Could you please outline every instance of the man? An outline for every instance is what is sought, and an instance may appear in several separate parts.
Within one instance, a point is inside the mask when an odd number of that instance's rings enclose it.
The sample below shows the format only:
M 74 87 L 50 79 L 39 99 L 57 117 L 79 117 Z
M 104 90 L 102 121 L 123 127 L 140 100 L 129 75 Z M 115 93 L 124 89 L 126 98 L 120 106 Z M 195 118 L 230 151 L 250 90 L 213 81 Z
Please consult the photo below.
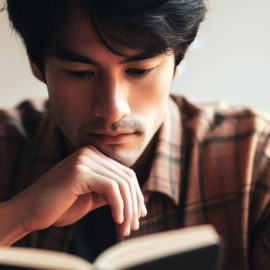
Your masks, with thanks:
M 24 41 L 34 75 L 48 86 L 49 101 L 39 104 L 28 101 L 20 104 L 15 111 L 1 111 L 0 140 L 1 157 L 0 214 L 1 218 L 0 243 L 4 245 L 23 245 L 62 250 L 80 255 L 91 261 L 103 250 L 116 242 L 131 237 L 182 227 L 208 223 L 213 224 L 224 240 L 225 246 L 224 269 L 270 269 L 270 187 L 269 162 L 270 150 L 269 137 L 270 131 L 269 118 L 247 109 L 243 110 L 221 104 L 210 106 L 195 105 L 180 97 L 170 96 L 169 92 L 179 64 L 183 58 L 186 50 L 195 37 L 205 13 L 205 6 L 202 0 L 93 1 L 7 0 L 7 8 L 11 22 Z

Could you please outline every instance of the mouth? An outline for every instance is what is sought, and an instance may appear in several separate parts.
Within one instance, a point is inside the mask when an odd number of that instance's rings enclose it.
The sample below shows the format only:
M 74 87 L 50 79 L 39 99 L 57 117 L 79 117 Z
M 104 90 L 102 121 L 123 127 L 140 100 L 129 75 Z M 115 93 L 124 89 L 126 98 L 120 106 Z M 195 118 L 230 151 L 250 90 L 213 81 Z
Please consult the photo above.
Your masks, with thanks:
M 91 140 L 94 144 L 111 145 L 118 145 L 126 143 L 135 135 L 135 132 L 131 132 L 133 133 L 90 133 L 86 134 L 89 135 Z

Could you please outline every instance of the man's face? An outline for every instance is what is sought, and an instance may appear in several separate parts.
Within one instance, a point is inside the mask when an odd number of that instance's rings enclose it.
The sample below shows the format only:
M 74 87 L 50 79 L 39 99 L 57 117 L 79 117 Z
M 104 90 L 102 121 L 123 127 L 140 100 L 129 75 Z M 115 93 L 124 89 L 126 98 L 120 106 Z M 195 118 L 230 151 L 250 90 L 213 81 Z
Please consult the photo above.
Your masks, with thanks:
M 48 89 L 51 109 L 54 117 L 58 125 L 76 149 L 86 145 L 92 145 L 108 156 L 127 166 L 133 166 L 145 149 L 162 123 L 168 104 L 169 91 L 174 73 L 174 53 L 163 54 L 150 59 L 136 60 L 133 56 L 140 55 L 138 51 L 126 49 L 122 51 L 127 57 L 118 56 L 109 51 L 97 38 L 93 29 L 88 21 L 75 12 L 69 19 L 66 32 L 60 37 L 54 52 L 45 59 L 45 78 Z

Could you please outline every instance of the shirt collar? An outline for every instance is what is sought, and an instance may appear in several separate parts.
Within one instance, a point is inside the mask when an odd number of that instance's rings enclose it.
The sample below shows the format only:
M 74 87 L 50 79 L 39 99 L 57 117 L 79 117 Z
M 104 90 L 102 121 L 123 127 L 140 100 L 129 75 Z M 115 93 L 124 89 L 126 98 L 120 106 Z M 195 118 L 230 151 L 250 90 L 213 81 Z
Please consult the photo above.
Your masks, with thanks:
M 156 149 L 154 158 L 148 179 L 143 187 L 143 191 L 146 196 L 146 198 L 150 195 L 149 192 L 157 192 L 162 193 L 166 195 L 173 200 L 175 204 L 179 204 L 180 187 L 181 175 L 181 136 L 182 138 L 181 129 L 181 117 L 179 109 L 174 101 L 170 97 L 169 102 L 168 111 L 167 111 L 162 125 L 159 130 Z

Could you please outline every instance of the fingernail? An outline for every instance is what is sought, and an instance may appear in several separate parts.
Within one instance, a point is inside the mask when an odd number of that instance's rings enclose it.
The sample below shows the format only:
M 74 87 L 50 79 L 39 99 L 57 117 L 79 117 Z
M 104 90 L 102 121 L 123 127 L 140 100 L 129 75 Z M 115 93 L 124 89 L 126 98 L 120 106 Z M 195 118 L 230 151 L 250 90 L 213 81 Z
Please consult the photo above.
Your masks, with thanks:
M 136 229 L 137 231 L 140 227 L 140 226 L 138 218 L 136 222 L 137 227 Z
M 122 214 L 121 216 L 119 216 L 117 217 L 115 222 L 118 224 L 122 224 L 124 220 L 124 218 Z
M 139 228 L 139 221 L 140 220 L 136 219 L 133 224 L 132 230 L 133 229 L 134 230 L 138 230 Z
M 142 210 L 142 212 L 141 216 L 144 217 L 147 215 L 147 210 L 145 205 L 143 205 Z
M 130 229 L 127 229 L 124 234 L 125 238 L 126 237 L 130 235 Z

